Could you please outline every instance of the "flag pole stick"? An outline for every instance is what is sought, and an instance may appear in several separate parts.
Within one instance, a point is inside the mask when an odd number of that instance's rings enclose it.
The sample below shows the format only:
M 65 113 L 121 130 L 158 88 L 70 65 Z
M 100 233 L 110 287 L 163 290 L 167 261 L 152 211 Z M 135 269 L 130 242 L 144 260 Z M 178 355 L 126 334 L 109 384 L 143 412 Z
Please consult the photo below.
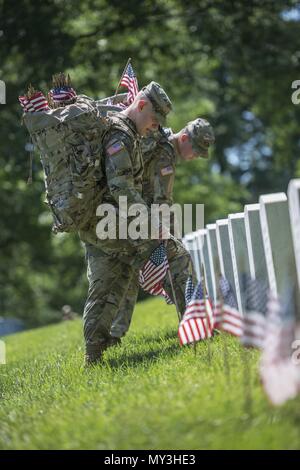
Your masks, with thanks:
M 206 288 L 206 282 L 204 266 L 202 263 L 201 272 L 201 280 L 203 289 L 203 293 L 205 308 L 205 314 L 207 322 L 207 327 L 209 330 L 210 332 L 210 325 L 211 323 L 208 314 L 206 304 L 207 289 Z M 208 342 L 208 350 L 207 348 L 208 356 L 208 363 L 211 364 L 211 346 L 210 337 L 207 338 Z
M 225 374 L 227 378 L 228 383 L 230 383 L 230 367 L 228 353 L 228 347 L 227 340 L 228 340 L 226 331 L 225 333 L 224 331 L 223 350 L 223 361 Z M 223 317 L 223 309 L 224 305 L 222 301 L 221 308 L 221 314 Z
M 245 412 L 248 413 L 251 417 L 252 411 L 252 396 L 251 381 L 251 377 L 250 364 L 248 356 L 249 351 L 245 346 L 242 353 L 243 357 L 244 371 L 244 385 L 245 393 L 244 395 L 245 399 L 244 404 Z
M 128 66 L 131 61 L 131 58 L 128 58 L 127 62 L 124 68 L 120 79 L 114 95 L 115 96 L 116 96 L 122 80 L 125 72 Z
M 170 269 L 170 265 L 169 264 L 168 273 L 169 279 L 171 287 L 174 300 L 176 308 L 178 319 L 180 323 L 181 320 L 181 315 L 180 313 L 177 299 L 174 286 L 172 277 Z
M 166 238 L 165 241 L 163 243 L 165 247 L 166 251 L 166 256 L 168 263 L 168 274 L 169 280 L 171 287 L 173 297 L 175 304 L 177 313 L 179 324 L 181 320 L 181 314 L 179 308 L 177 299 L 176 295 L 173 281 L 171 273 L 170 264 L 168 259 L 167 248 L 167 244 L 168 240 Z
M 190 258 L 188 272 L 189 272 L 189 276 L 191 276 L 192 280 L 192 282 L 194 282 L 193 275 L 193 262 L 191 256 Z M 192 344 L 194 352 L 195 358 L 197 354 L 197 346 L 198 342 L 196 341 L 195 340 Z M 196 271 L 197 281 L 198 283 L 198 269 L 196 265 Z M 197 287 L 197 284 L 196 282 L 196 287 L 194 289 L 198 288 Z M 200 279 L 200 275 L 199 273 L 199 277 Z
M 223 363 L 224 371 L 225 375 L 227 378 L 228 383 L 230 383 L 230 366 L 228 356 L 228 354 L 227 333 L 223 331 L 222 334 L 223 338 Z M 223 315 L 224 303 L 223 298 L 221 294 L 219 280 L 220 282 L 221 274 L 220 269 L 219 267 L 218 275 L 217 296 L 220 300 L 220 306 L 221 312 L 220 310 L 221 321 L 222 327 L 223 325 Z
M 252 413 L 252 397 L 251 376 L 250 363 L 248 355 L 249 355 L 249 350 L 244 347 L 241 354 L 243 363 L 244 389 L 244 395 L 245 399 L 244 406 L 245 412 L 251 415 Z M 241 272 L 245 273 L 245 261 L 244 258 L 242 259 Z M 246 283 L 245 274 L 244 273 L 243 277 L 243 291 L 245 291 L 245 287 Z M 243 316 L 243 311 L 241 313 Z

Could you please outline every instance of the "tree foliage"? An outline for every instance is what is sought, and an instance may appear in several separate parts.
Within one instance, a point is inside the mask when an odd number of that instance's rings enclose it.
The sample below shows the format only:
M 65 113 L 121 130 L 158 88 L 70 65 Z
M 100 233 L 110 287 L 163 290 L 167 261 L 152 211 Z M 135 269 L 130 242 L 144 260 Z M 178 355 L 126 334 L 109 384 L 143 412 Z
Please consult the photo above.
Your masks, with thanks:
M 1 52 L 0 77 L 6 84 L 6 105 L 0 105 L 0 202 L 1 206 L 0 257 L 0 315 L 14 315 L 27 319 L 34 325 L 57 319 L 62 305 L 69 302 L 75 310 L 82 310 L 86 286 L 83 252 L 75 235 L 54 237 L 50 231 L 50 218 L 43 201 L 43 184 L 38 155 L 34 156 L 34 183 L 27 187 L 28 153 L 23 149 L 29 138 L 21 124 L 21 112 L 17 99 L 30 82 L 45 91 L 49 88 L 52 74 L 61 71 L 69 72 L 78 91 L 98 98 L 114 93 L 127 58 L 131 57 L 141 86 L 154 79 L 163 85 L 174 102 L 175 111 L 169 120 L 175 132 L 197 116 L 204 116 L 213 123 L 216 133 L 216 143 L 209 162 L 199 161 L 179 165 L 174 200 L 181 203 L 205 203 L 206 223 L 241 209 L 245 202 L 255 202 L 260 193 L 285 190 L 289 179 L 300 174 L 300 166 L 298 162 L 300 107 L 291 102 L 292 82 L 300 78 L 300 5 L 296 0 L 232 1 L 151 0 L 123 2 L 115 0 L 43 0 L 0 0 L 1 16 L 0 48 Z

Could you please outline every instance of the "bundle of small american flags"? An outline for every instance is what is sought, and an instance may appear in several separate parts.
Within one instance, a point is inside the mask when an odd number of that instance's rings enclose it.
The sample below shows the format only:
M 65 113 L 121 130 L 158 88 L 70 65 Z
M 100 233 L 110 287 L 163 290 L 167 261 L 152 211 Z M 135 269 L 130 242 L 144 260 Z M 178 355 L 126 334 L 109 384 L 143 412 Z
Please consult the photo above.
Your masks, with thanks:
M 63 73 L 55 74 L 52 79 L 53 83 L 53 88 L 49 92 L 48 96 L 49 102 L 54 109 L 60 106 L 64 106 L 72 103 L 76 101 L 77 95 L 74 89 L 72 88 L 70 76 Z
M 133 68 L 130 62 L 129 62 L 123 74 L 120 82 L 120 86 L 124 86 L 127 87 L 128 91 L 127 102 L 128 105 L 132 103 L 134 101 L 135 97 L 138 93 L 138 84 L 136 76 L 133 70 Z
M 36 91 L 30 86 L 26 95 L 23 96 L 19 96 L 19 101 L 25 113 L 31 112 L 35 112 L 46 111 L 50 109 L 47 100 L 41 91 Z
M 161 243 L 152 253 L 150 257 L 139 274 L 139 283 L 142 288 L 147 292 L 152 295 L 159 295 L 163 296 L 168 304 L 172 304 L 173 303 L 166 291 L 164 290 L 163 285 L 164 280 L 169 268 L 169 265 L 167 257 L 167 252 L 164 243 Z
M 212 309 L 210 301 L 203 293 L 202 283 L 200 282 L 194 287 L 191 275 L 186 282 L 185 297 L 186 308 L 182 319 L 179 325 L 178 333 L 179 339 L 181 345 L 191 344 L 204 339 L 209 338 L 213 335 L 213 330 L 214 326 Z
M 57 106 L 70 102 L 74 101 L 76 99 L 77 95 L 75 91 L 72 87 L 62 86 L 64 87 L 58 87 L 54 88 L 49 91 L 49 97 L 51 98 L 51 102 L 52 102 Z

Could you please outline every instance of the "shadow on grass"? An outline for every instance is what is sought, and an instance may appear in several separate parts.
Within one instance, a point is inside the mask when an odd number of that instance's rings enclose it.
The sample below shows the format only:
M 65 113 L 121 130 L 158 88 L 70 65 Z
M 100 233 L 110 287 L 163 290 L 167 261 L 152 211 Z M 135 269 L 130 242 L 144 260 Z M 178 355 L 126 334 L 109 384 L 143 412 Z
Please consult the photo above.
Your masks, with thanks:
M 161 347 L 153 348 L 151 350 L 144 352 L 130 354 L 126 354 L 125 350 L 123 354 L 117 358 L 110 358 L 106 359 L 107 364 L 113 369 L 117 369 L 124 366 L 129 367 L 138 367 L 142 365 L 146 368 L 152 365 L 156 361 L 170 355 L 179 354 L 180 350 L 179 344 L 173 344 L 165 347 Z
M 143 335 L 139 334 L 135 336 L 130 337 L 130 342 L 132 343 L 136 343 L 136 344 L 140 343 L 142 337 L 144 343 L 159 342 L 170 340 L 178 339 L 178 335 L 177 330 L 172 329 L 174 330 L 169 330 L 162 332 L 159 331 L 152 334 L 147 334 Z
M 177 354 L 181 351 L 178 342 L 171 344 L 166 344 L 166 341 L 174 340 L 177 339 L 177 332 L 173 330 L 165 332 L 161 335 L 154 334 L 145 336 L 144 341 L 152 345 L 148 351 L 133 353 L 126 353 L 126 348 L 123 352 L 120 348 L 121 355 L 117 358 L 107 358 L 106 361 L 109 366 L 113 369 L 117 369 L 125 365 L 128 367 L 138 367 L 142 365 L 146 367 L 150 366 L 155 361 L 175 353 Z M 138 339 L 132 338 L 130 342 L 132 346 L 133 344 L 141 345 L 141 336 Z

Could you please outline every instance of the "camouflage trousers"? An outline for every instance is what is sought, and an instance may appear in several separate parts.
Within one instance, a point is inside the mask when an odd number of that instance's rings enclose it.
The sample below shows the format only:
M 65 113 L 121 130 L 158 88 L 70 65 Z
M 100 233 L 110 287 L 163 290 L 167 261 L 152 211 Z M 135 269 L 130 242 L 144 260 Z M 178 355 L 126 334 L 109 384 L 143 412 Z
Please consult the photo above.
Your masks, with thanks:
M 175 240 L 169 242 L 168 249 L 168 257 L 172 281 L 180 314 L 183 314 L 185 307 L 185 287 L 187 279 L 190 273 L 195 280 L 196 276 L 192 265 L 190 256 L 180 241 L 175 239 Z M 113 322 L 110 332 L 111 336 L 120 338 L 126 334 L 130 326 L 139 291 L 138 277 L 133 277 L 130 282 L 125 296 L 122 301 L 120 308 Z M 171 286 L 169 277 L 167 274 L 164 284 L 164 288 L 173 301 L 174 303 L 172 286 Z
M 90 245 L 86 245 L 87 274 L 89 285 L 88 294 L 84 309 L 83 322 L 84 335 L 87 352 L 91 352 L 99 346 L 106 344 L 110 336 L 110 332 L 111 326 L 126 293 L 131 280 L 138 272 L 138 267 L 133 267 L 129 264 L 122 262 L 116 257 L 112 257 L 100 249 Z
M 132 278 L 128 286 L 128 288 L 124 298 L 120 305 L 120 307 L 114 320 L 111 327 L 110 336 L 119 338 L 125 335 L 129 329 L 131 322 L 134 310 L 137 300 L 139 289 L 139 285 L 138 276 Z
M 111 337 L 110 333 L 113 324 L 122 324 L 124 311 L 128 292 L 137 292 L 137 283 L 139 270 L 148 259 L 151 253 L 158 242 L 153 243 L 149 243 L 149 252 L 143 250 L 141 258 L 137 255 L 131 264 L 123 256 L 119 257 L 117 253 L 113 255 L 93 245 L 86 243 L 87 274 L 89 283 L 89 288 L 84 310 L 83 321 L 84 335 L 87 351 L 91 351 L 108 342 Z M 174 286 L 176 298 L 181 312 L 183 313 L 185 304 L 184 297 L 185 285 L 191 263 L 190 256 L 180 241 L 172 237 L 167 243 L 167 250 Z M 171 285 L 167 276 L 163 287 L 174 301 Z M 129 327 L 134 305 L 131 309 L 130 319 L 126 321 L 126 332 Z M 124 327 L 120 327 L 119 331 L 125 333 Z M 126 314 L 129 310 L 125 308 Z

